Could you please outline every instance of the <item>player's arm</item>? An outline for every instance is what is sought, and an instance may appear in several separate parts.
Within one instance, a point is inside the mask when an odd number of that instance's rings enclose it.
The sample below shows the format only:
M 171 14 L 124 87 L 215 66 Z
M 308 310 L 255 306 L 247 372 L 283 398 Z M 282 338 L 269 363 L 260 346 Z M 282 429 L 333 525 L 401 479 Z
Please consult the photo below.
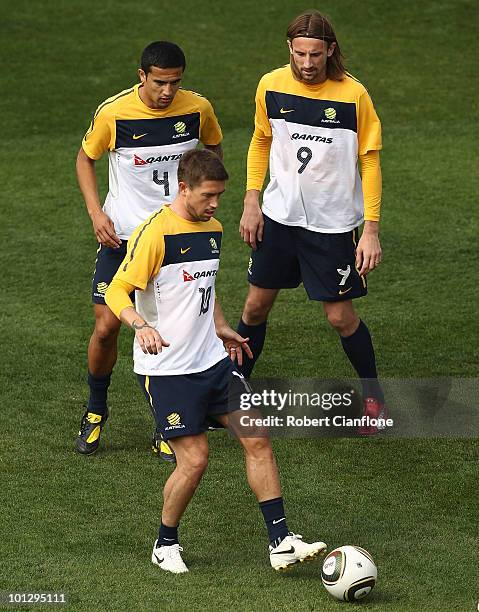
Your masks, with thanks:
M 241 218 L 239 230 L 241 236 L 246 243 L 254 249 L 257 249 L 257 242 L 262 240 L 264 223 L 260 202 L 260 194 L 268 168 L 269 156 L 272 140 L 271 128 L 267 116 L 265 104 L 265 93 L 263 84 L 260 80 L 256 95 L 255 128 L 249 147 L 247 161 L 247 182 L 243 214 Z
M 148 323 L 135 309 L 130 297 L 130 293 L 135 290 L 144 290 L 150 279 L 158 273 L 164 256 L 164 240 L 151 225 L 154 215 L 137 228 L 128 243 L 127 253 L 105 294 L 105 302 L 118 319 L 133 329 L 140 346 L 144 353 L 157 354 L 161 351 L 163 346 L 169 346 L 168 342 L 164 340 L 155 328 L 151 327 Z
M 77 158 L 76 168 L 79 185 L 82 192 L 89 215 L 92 221 L 94 232 L 98 241 L 103 245 L 115 248 L 122 243 L 115 231 L 114 225 L 110 218 L 103 212 L 100 202 L 98 191 L 95 167 L 95 161 L 101 158 L 104 153 L 114 147 L 114 125 L 112 115 L 100 104 L 84 137 Z
M 110 218 L 103 212 L 100 201 L 98 191 L 95 167 L 95 160 L 90 158 L 81 146 L 77 156 L 76 167 L 78 182 L 83 195 L 86 207 L 89 215 L 92 222 L 95 235 L 99 243 L 114 248 L 119 246 L 121 242 L 115 231 L 114 225 Z
M 125 282 L 114 278 L 105 295 L 105 301 L 109 307 L 120 320 L 135 331 L 135 335 L 141 348 L 144 353 L 156 354 L 161 353 L 163 347 L 168 347 L 169 343 L 163 339 L 157 330 L 149 325 L 139 314 L 135 309 L 129 297 L 129 293 L 135 289 L 135 287 Z
M 382 254 L 379 238 L 379 224 L 381 200 L 382 183 L 379 152 L 382 147 L 381 124 L 368 93 L 365 89 L 358 99 L 358 150 L 361 167 L 361 172 L 364 206 L 364 215 L 365 221 L 361 238 L 358 243 L 356 264 L 361 275 L 365 275 L 381 262 Z
M 242 365 L 242 351 L 244 350 L 250 359 L 253 357 L 251 350 L 248 344 L 249 338 L 244 338 L 230 327 L 223 313 L 220 304 L 215 296 L 214 315 L 214 319 L 216 334 L 223 342 L 226 350 L 232 361 L 237 359 L 238 365 Z
M 216 145 L 205 145 L 205 148 L 215 153 L 222 161 L 223 159 L 223 151 L 222 144 L 220 143 Z
M 381 262 L 382 254 L 379 237 L 379 226 L 382 186 L 382 181 L 379 154 L 379 150 L 372 150 L 363 155 L 360 155 L 362 184 L 364 204 L 364 214 L 365 220 L 363 230 L 356 251 L 356 265 L 359 271 L 360 275 L 364 275 L 373 270 Z

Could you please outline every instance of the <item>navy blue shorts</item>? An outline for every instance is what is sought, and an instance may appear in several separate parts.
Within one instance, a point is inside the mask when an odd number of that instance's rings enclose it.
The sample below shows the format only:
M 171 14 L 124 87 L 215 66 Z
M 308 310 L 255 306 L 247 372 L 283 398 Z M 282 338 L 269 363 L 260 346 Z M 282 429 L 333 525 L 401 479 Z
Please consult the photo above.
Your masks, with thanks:
M 123 239 L 121 245 L 116 249 L 102 245 L 100 245 L 97 251 L 97 255 L 92 283 L 92 303 L 99 304 L 105 305 L 104 295 L 110 283 L 117 271 L 126 255 L 127 249 L 127 241 Z M 129 297 L 134 298 L 134 293 Z
M 310 299 L 320 301 L 341 301 L 361 297 L 367 294 L 367 285 L 365 277 L 361 277 L 355 267 L 356 246 L 359 236 L 358 228 L 348 232 L 332 234 L 315 232 L 299 227 L 288 226 L 277 222 L 264 215 L 264 232 L 262 242 L 258 242 L 258 249 L 252 252 L 248 267 L 248 281 L 253 285 L 263 288 L 277 289 L 297 287 L 302 282 Z
M 181 375 L 149 376 L 137 375 L 141 386 L 150 405 L 155 418 L 157 429 L 165 440 L 186 435 L 196 435 L 206 431 L 213 421 L 217 427 L 219 423 L 213 418 L 217 415 L 227 414 L 239 410 L 241 394 L 247 392 L 249 387 L 241 374 L 237 370 L 231 359 L 227 357 L 203 372 Z

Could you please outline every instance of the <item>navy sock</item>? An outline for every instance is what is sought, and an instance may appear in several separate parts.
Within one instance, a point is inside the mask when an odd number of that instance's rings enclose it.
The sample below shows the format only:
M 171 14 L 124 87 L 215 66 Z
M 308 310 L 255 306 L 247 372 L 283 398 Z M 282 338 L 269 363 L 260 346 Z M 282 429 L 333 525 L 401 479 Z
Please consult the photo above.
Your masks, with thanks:
M 173 527 L 167 526 L 161 523 L 160 527 L 159 532 L 157 547 L 162 546 L 168 546 L 178 544 L 178 526 Z
M 236 331 L 243 337 L 249 337 L 249 342 L 248 343 L 254 356 L 251 360 L 243 350 L 243 365 L 238 367 L 240 371 L 246 378 L 250 377 L 254 366 L 263 349 L 265 340 L 267 323 L 266 321 L 258 325 L 247 325 L 241 318 Z
M 273 547 L 277 546 L 288 534 L 288 530 L 285 515 L 283 501 L 283 497 L 280 497 L 265 501 L 259 503 L 266 525 L 270 542 Z
M 380 385 L 378 381 L 375 356 L 374 350 L 370 333 L 365 323 L 361 320 L 357 330 L 351 335 L 347 337 L 341 337 L 341 342 L 344 350 L 352 365 L 361 379 L 363 390 L 363 397 L 373 397 L 384 403 L 384 396 Z
M 97 377 L 88 372 L 88 383 L 90 390 L 90 395 L 88 403 L 88 411 L 103 416 L 107 413 L 107 395 L 111 377 L 111 373 L 106 375 Z

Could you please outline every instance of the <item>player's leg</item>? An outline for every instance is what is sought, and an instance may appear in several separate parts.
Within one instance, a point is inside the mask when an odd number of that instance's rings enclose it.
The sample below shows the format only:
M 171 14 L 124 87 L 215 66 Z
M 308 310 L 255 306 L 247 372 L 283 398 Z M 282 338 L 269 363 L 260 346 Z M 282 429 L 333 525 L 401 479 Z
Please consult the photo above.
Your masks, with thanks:
M 250 377 L 255 364 L 261 353 L 265 342 L 268 315 L 272 308 L 275 300 L 279 292 L 279 289 L 271 289 L 259 287 L 250 284 L 241 319 L 237 328 L 238 333 L 244 337 L 249 338 L 249 345 L 254 356 L 250 358 L 243 352 L 243 363 L 240 369 L 244 376 Z
M 355 266 L 356 248 L 358 237 L 358 230 L 337 234 L 323 234 L 297 228 L 295 235 L 302 278 L 306 290 L 310 299 L 322 301 L 328 321 L 339 334 L 344 351 L 362 381 L 363 391 L 364 409 L 380 412 L 384 409 L 384 400 L 377 376 L 375 356 L 371 338 L 367 327 L 359 318 L 353 306 L 352 300 L 367 295 L 366 279 L 360 276 Z
M 188 570 L 181 557 L 182 548 L 179 544 L 178 535 L 178 528 L 181 519 L 200 482 L 208 462 L 208 445 L 206 435 L 203 433 L 198 435 L 177 437 L 169 441 L 174 450 L 176 457 L 176 466 L 165 484 L 163 492 L 163 504 L 159 534 L 153 548 L 151 561 L 162 569 L 174 573 L 184 573 Z
M 112 371 L 117 359 L 117 341 L 121 323 L 109 309 L 103 299 L 107 288 L 126 253 L 126 241 L 117 249 L 101 246 L 98 251 L 92 285 L 92 299 L 94 307 L 95 325 L 88 347 L 88 374 L 89 398 L 85 414 L 84 413 L 76 443 L 76 450 L 83 454 L 91 454 L 96 451 L 99 445 L 101 431 L 108 417 L 107 397 Z
M 384 396 L 378 378 L 375 353 L 371 336 L 367 325 L 358 317 L 351 300 L 340 302 L 325 302 L 323 306 L 329 322 L 339 335 L 343 349 L 353 367 L 361 380 L 364 409 L 364 415 L 374 419 L 386 417 L 384 402 Z M 378 428 L 366 425 L 359 428 L 358 432 L 362 435 L 372 435 L 378 433 Z
M 264 224 L 263 239 L 256 251 L 252 251 L 248 269 L 248 280 L 250 285 L 242 315 L 237 330 L 242 336 L 250 338 L 250 345 L 253 355 L 251 360 L 244 354 L 241 371 L 247 378 L 251 375 L 253 368 L 263 349 L 266 333 L 267 319 L 280 289 L 297 287 L 300 282 L 299 266 L 296 255 L 295 246 L 291 236 L 291 228 L 276 222 L 264 215 Z
M 164 486 L 162 516 L 158 537 L 154 545 L 151 560 L 165 570 L 175 573 L 181 573 L 187 571 L 180 554 L 182 550 L 178 541 L 178 529 L 180 520 L 200 481 L 208 463 L 208 447 L 206 435 L 205 412 L 210 391 L 208 384 L 209 370 L 203 372 L 185 375 L 146 376 L 138 374 L 138 380 L 151 406 L 155 419 L 158 433 L 174 448 L 176 459 L 176 466 Z
M 322 542 L 307 543 L 302 541 L 302 536 L 289 532 L 288 528 L 277 465 L 269 438 L 265 429 L 259 427 L 257 432 L 246 432 L 244 427 L 238 426 L 242 412 L 237 411 L 233 413 L 215 416 L 223 425 L 237 435 L 244 451 L 247 477 L 250 486 L 258 501 L 268 533 L 270 562 L 274 570 L 285 570 L 300 562 L 313 559 L 326 551 L 326 544 Z

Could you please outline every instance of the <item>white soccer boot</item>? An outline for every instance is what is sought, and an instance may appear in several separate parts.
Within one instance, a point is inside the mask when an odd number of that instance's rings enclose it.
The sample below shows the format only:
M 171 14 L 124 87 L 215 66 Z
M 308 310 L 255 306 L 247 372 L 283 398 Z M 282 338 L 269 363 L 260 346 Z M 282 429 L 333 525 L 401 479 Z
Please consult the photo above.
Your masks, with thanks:
M 327 547 L 325 543 L 321 542 L 315 542 L 310 544 L 302 541 L 302 536 L 298 534 L 290 533 L 282 541 L 279 545 L 274 548 L 270 545 L 269 550 L 271 566 L 276 570 L 287 570 L 297 563 L 312 560 L 320 555 L 324 555 Z
M 157 546 L 158 539 L 154 545 L 151 558 L 152 563 L 159 566 L 162 569 L 176 574 L 188 572 L 188 568 L 183 561 L 180 554 L 184 549 L 178 544 L 167 546 Z

